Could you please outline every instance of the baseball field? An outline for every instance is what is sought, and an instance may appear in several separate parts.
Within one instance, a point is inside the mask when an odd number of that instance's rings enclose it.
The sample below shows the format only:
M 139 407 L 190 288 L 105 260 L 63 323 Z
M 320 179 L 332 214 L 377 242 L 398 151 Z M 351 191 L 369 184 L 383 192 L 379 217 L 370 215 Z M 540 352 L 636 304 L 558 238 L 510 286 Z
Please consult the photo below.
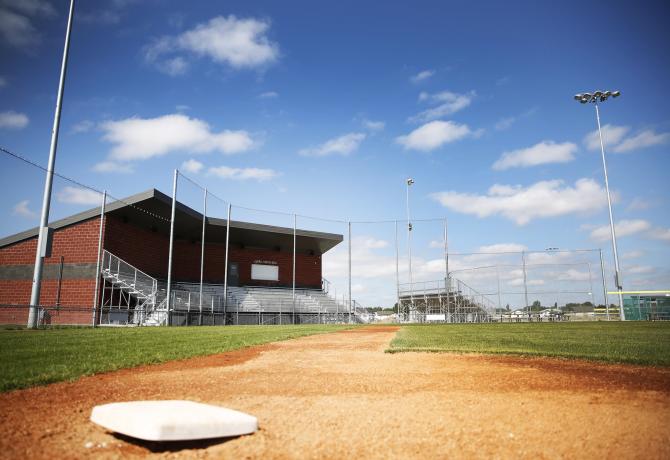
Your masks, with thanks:
M 407 326 L 267 326 L 191 328 L 0 330 L 2 376 L 0 450 L 8 458 L 234 457 L 255 458 L 289 458 L 564 457 L 670 458 L 670 323 L 551 323 Z M 164 444 L 140 442 L 110 433 L 88 422 L 92 406 L 109 402 L 146 399 L 185 399 L 221 405 L 251 413 L 259 418 L 260 430 L 252 436 L 185 443 Z

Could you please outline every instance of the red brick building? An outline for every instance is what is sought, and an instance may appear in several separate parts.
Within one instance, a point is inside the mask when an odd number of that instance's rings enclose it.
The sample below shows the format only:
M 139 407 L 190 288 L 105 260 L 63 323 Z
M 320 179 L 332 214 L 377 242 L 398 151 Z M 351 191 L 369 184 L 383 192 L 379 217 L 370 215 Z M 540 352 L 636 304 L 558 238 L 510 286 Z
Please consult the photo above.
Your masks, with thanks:
M 49 224 L 54 230 L 50 257 L 45 258 L 40 305 L 57 308 L 49 308 L 49 322 L 56 324 L 90 324 L 96 293 L 96 269 L 100 224 L 100 209 L 92 209 Z M 107 206 L 102 237 L 104 252 L 117 263 L 117 258 L 162 283 L 167 279 L 171 206 L 171 197 L 152 189 Z M 228 287 L 260 286 L 290 288 L 293 284 L 293 229 L 230 220 L 228 267 Z M 38 228 L 0 239 L 0 305 L 29 305 L 38 232 Z M 199 283 L 203 215 L 179 202 L 176 207 L 172 283 Z M 342 241 L 342 235 L 296 230 L 296 287 L 320 290 L 322 281 L 322 255 Z M 227 220 L 208 217 L 205 225 L 204 284 L 224 285 L 225 272 Z M 0 322 L 24 324 L 27 320 L 27 308 L 0 308 Z M 109 286 L 103 281 L 98 291 L 98 303 L 102 304 L 103 286 Z M 137 304 L 137 299 L 128 299 L 128 305 Z

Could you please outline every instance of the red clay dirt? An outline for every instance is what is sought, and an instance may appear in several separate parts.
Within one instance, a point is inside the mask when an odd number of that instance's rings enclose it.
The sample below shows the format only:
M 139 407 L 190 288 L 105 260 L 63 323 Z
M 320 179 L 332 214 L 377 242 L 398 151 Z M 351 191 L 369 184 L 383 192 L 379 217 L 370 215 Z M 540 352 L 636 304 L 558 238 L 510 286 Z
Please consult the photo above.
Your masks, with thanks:
M 0 456 L 7 458 L 133 458 L 137 457 L 238 458 L 508 458 L 670 458 L 670 370 L 553 359 L 426 353 L 382 353 L 395 333 L 396 327 L 373 327 L 307 337 L 216 355 L 86 377 L 71 383 L 62 383 L 0 394 Z M 109 402 L 144 399 L 185 399 L 221 405 L 257 415 L 261 429 L 256 434 L 237 438 L 173 444 L 141 443 L 107 432 L 88 421 L 92 406 Z

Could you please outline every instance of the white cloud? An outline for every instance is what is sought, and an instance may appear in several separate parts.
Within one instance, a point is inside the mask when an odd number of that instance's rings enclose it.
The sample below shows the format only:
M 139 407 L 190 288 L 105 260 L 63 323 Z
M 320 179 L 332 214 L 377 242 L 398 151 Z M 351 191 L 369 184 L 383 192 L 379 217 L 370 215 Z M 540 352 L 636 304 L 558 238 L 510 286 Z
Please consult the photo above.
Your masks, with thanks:
M 445 144 L 459 140 L 473 134 L 469 127 L 464 124 L 460 124 L 450 121 L 432 121 L 421 126 L 407 135 L 396 138 L 396 142 L 400 144 L 406 149 L 425 151 L 430 151 L 440 147 Z
M 501 131 L 508 129 L 515 123 L 516 119 L 516 117 L 512 116 L 511 117 L 507 117 L 500 119 L 497 123 L 496 121 L 495 128 L 496 130 Z
M 434 75 L 436 71 L 432 70 L 424 70 L 411 77 L 410 79 L 412 83 L 418 83 L 428 79 Z
M 615 228 L 617 237 L 627 236 L 649 230 L 652 226 L 648 221 L 640 219 L 633 220 L 622 220 L 615 223 Z M 595 227 L 590 233 L 590 237 L 597 241 L 608 241 L 611 237 L 611 230 L 609 225 Z
M 624 153 L 656 145 L 664 144 L 670 140 L 670 133 L 657 133 L 650 129 L 641 131 L 631 136 L 627 136 L 631 129 L 629 126 L 616 126 L 607 124 L 602 127 L 603 142 L 606 150 L 615 153 Z M 584 142 L 588 149 L 593 150 L 600 150 L 600 140 L 598 130 L 594 130 L 585 136 Z
M 648 234 L 648 236 L 654 239 L 656 239 L 664 241 L 670 241 L 670 228 L 653 228 Z
M 477 250 L 477 252 L 482 253 L 498 253 L 519 252 L 526 251 L 528 248 L 524 245 L 516 243 L 495 243 L 497 244 L 480 246 Z
M 29 118 L 24 114 L 9 110 L 11 111 L 0 112 L 0 129 L 22 129 L 26 127 L 29 123 Z
M 15 215 L 26 218 L 33 218 L 37 217 L 37 213 L 29 209 L 29 200 L 22 200 L 16 204 L 13 208 L 13 215 Z
M 635 250 L 626 252 L 622 255 L 622 259 L 628 259 L 626 260 L 642 257 L 644 254 L 644 252 L 638 250 Z
M 263 67 L 276 61 L 279 57 L 279 46 L 268 39 L 267 34 L 270 25 L 269 21 L 250 18 L 244 19 L 231 15 L 227 17 L 218 16 L 176 36 L 165 36 L 158 39 L 144 49 L 144 55 L 147 62 L 154 64 L 162 71 L 171 75 L 177 75 L 185 72 L 188 65 L 187 59 L 180 53 L 185 53 L 201 57 L 207 57 L 217 63 L 225 64 L 235 69 Z
M 102 198 L 100 194 L 94 191 L 70 186 L 66 186 L 56 194 L 58 201 L 62 203 L 85 205 L 97 205 L 101 204 Z
M 83 11 L 77 11 L 76 16 L 77 20 L 84 23 L 95 24 L 101 24 L 110 25 L 119 23 L 124 15 L 123 9 L 129 5 L 129 4 L 136 3 L 136 0 L 114 0 L 103 5 L 98 5 L 92 6 L 90 10 L 83 9 Z
M 587 271 L 582 271 L 571 268 L 563 272 L 556 275 L 556 280 L 567 281 L 588 281 L 592 278 L 592 274 Z
M 510 116 L 499 119 L 493 127 L 498 131 L 503 131 L 508 129 L 519 120 L 526 118 L 531 116 L 537 112 L 537 108 L 533 107 L 517 115 Z
M 255 180 L 261 182 L 277 177 L 279 173 L 271 169 L 251 168 L 235 168 L 224 166 L 217 167 L 213 167 L 209 168 L 208 173 L 209 175 L 213 175 L 223 179 L 242 180 Z
M 651 130 L 645 130 L 631 137 L 625 139 L 611 150 L 616 153 L 622 153 L 666 143 L 670 138 L 670 133 L 662 133 L 658 134 Z
M 273 91 L 269 91 L 259 94 L 258 97 L 260 99 L 271 99 L 279 97 L 279 95 L 277 92 Z
M 652 273 L 655 271 L 653 267 L 649 266 L 637 265 L 632 265 L 623 269 L 624 273 L 629 274 L 647 274 Z
M 350 133 L 331 139 L 315 147 L 306 148 L 299 151 L 299 155 L 321 157 L 335 154 L 345 156 L 355 152 L 366 137 L 366 133 Z
M 50 16 L 55 15 L 55 11 L 52 5 L 48 1 L 40 0 L 0 0 L 0 7 L 8 7 L 16 10 L 24 14 L 31 15 L 42 14 L 40 15 Z
M 185 74 L 188 69 L 189 65 L 187 61 L 181 56 L 177 56 L 172 58 L 166 59 L 155 63 L 156 67 L 162 72 L 168 75 L 172 76 L 176 76 Z
M 645 210 L 651 207 L 651 203 L 641 198 L 635 197 L 626 208 L 627 211 L 634 211 Z
M 431 94 L 422 91 L 419 96 L 419 101 L 424 101 L 433 104 L 439 104 L 434 107 L 421 112 L 409 118 L 408 122 L 425 122 L 438 119 L 455 113 L 469 106 L 475 95 L 474 91 L 464 94 L 455 93 L 448 91 L 444 91 L 439 93 Z
M 92 170 L 96 172 L 105 173 L 112 173 L 129 174 L 135 172 L 132 166 L 128 164 L 124 163 L 120 163 L 112 161 L 104 161 L 98 163 L 93 166 Z
M 576 181 L 574 187 L 564 185 L 563 180 L 551 180 L 538 182 L 526 187 L 493 184 L 486 195 L 481 195 L 451 191 L 434 193 L 430 196 L 444 206 L 457 212 L 474 215 L 480 218 L 488 217 L 494 215 L 501 215 L 513 221 L 518 225 L 524 225 L 534 219 L 553 217 L 574 213 L 586 214 L 594 212 L 606 205 L 606 196 L 605 191 L 598 183 L 591 179 L 583 178 Z
M 198 173 L 203 169 L 204 165 L 204 164 L 194 159 L 190 159 L 188 160 L 183 162 L 180 169 L 186 172 L 191 173 L 197 174 Z
M 384 130 L 385 126 L 385 122 L 383 121 L 376 121 L 365 119 L 362 122 L 363 126 L 370 131 L 375 132 L 381 131 Z
M 578 149 L 576 145 L 570 142 L 558 143 L 551 141 L 543 141 L 530 147 L 503 153 L 501 157 L 491 166 L 495 170 L 505 170 L 514 167 L 527 167 L 553 163 L 565 163 L 574 160 L 574 154 Z
M 33 23 L 33 17 L 38 16 L 49 17 L 55 15 L 55 10 L 49 2 L 38 0 L 2 0 L 0 3 L 0 36 L 4 42 L 11 46 L 27 49 L 38 45 L 41 41 L 41 35 Z
M 88 120 L 83 120 L 77 123 L 76 123 L 72 126 L 71 131 L 74 134 L 89 132 L 95 125 L 92 121 Z
M 604 145 L 605 145 L 606 150 L 618 144 L 630 130 L 630 127 L 624 126 L 617 126 L 606 124 L 601 127 Z M 600 139 L 598 130 L 595 130 L 586 135 L 584 139 L 584 143 L 589 150 L 600 150 Z
M 187 105 L 183 104 L 179 104 L 175 106 L 175 109 L 179 112 L 184 112 L 190 110 L 191 107 Z
M 215 151 L 225 154 L 233 154 L 246 151 L 254 147 L 254 141 L 248 132 L 242 130 L 238 131 L 224 130 L 220 132 L 212 132 L 209 125 L 204 121 L 186 116 L 182 114 L 171 114 L 149 119 L 132 118 L 102 123 L 100 127 L 105 133 L 102 139 L 114 144 L 110 153 L 110 159 L 122 161 L 142 160 L 178 151 L 187 151 L 195 153 L 203 153 Z

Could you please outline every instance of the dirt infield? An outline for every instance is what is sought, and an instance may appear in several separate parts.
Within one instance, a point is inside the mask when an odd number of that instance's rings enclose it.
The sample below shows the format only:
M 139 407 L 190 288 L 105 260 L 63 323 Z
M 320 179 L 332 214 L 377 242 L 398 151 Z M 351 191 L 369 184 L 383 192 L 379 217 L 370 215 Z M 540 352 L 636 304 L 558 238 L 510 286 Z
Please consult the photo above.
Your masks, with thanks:
M 670 458 L 670 370 L 550 359 L 420 353 L 383 354 L 396 329 L 376 327 L 312 336 L 213 356 L 126 370 L 0 395 L 0 453 L 5 458 L 78 458 L 177 457 L 285 458 L 494 457 L 552 458 L 564 457 Z M 176 445 L 140 444 L 106 432 L 87 421 L 92 407 L 97 404 L 134 399 L 186 399 L 222 405 L 257 415 L 261 430 L 252 436 Z

